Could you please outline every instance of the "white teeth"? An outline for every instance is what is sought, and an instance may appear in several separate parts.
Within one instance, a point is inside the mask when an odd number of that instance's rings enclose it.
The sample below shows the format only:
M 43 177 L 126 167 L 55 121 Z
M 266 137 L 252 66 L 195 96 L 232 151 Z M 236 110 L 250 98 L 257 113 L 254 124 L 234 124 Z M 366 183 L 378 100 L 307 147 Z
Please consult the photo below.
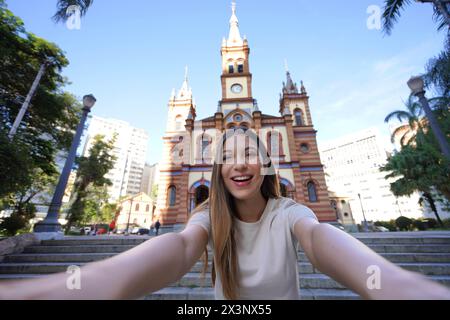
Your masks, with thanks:
M 241 181 L 251 179 L 251 176 L 239 176 L 241 177 L 237 177 L 231 178 L 236 181 Z

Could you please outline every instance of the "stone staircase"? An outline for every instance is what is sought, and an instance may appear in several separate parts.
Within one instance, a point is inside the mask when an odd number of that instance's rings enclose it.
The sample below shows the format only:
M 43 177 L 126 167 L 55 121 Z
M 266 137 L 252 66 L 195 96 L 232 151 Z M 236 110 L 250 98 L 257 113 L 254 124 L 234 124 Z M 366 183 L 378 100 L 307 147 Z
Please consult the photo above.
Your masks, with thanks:
M 141 236 L 97 236 L 95 237 L 66 237 L 61 240 L 44 240 L 38 245 L 26 247 L 23 253 L 7 255 L 0 265 L 0 281 L 5 280 L 33 278 L 56 272 L 65 272 L 70 265 L 81 265 L 110 257 L 127 250 L 149 239 L 149 237 Z M 408 270 L 422 273 L 434 280 L 450 287 L 450 232 L 420 232 L 416 233 L 395 233 L 355 234 L 354 236 L 390 261 Z M 304 253 L 299 251 L 300 294 L 303 299 L 360 299 L 358 295 L 347 289 L 329 277 L 316 271 L 309 262 Z M 152 300 L 173 299 L 185 300 L 192 299 L 214 299 L 210 273 L 202 277 L 203 261 L 199 261 L 182 279 L 159 291 L 148 295 L 143 298 Z M 211 260 L 207 268 L 211 268 Z

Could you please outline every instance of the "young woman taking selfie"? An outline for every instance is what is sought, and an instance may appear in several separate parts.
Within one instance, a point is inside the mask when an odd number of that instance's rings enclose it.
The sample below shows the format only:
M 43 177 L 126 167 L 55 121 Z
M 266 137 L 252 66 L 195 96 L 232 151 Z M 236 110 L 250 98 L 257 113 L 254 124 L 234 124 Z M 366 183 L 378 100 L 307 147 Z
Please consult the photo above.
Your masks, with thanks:
M 81 290 L 68 290 L 66 283 L 68 274 L 62 273 L 31 280 L 14 281 L 0 284 L 0 298 L 7 299 L 134 299 L 159 290 L 182 278 L 201 257 L 208 245 L 213 251 L 213 269 L 212 274 L 216 299 L 299 299 L 297 251 L 299 244 L 314 267 L 366 299 L 450 299 L 450 290 L 420 274 L 407 271 L 388 261 L 348 234 L 328 224 L 320 224 L 312 210 L 290 199 L 280 196 L 278 179 L 273 165 L 263 144 L 252 130 L 240 128 L 236 130 L 227 130 L 217 145 L 211 180 L 210 197 L 194 211 L 184 230 L 179 233 L 169 233 L 151 239 L 132 249 L 108 259 L 85 265 L 81 269 Z M 379 287 L 368 286 L 369 270 L 374 267 L 379 271 Z

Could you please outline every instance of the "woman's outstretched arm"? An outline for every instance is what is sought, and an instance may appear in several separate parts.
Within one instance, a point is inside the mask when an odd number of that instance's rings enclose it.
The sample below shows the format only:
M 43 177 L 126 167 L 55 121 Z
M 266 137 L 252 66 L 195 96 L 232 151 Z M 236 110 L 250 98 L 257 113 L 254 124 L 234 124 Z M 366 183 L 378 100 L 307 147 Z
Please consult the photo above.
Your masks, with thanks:
M 0 284 L 0 299 L 132 299 L 139 298 L 147 294 L 158 290 L 178 280 L 191 269 L 201 256 L 207 243 L 207 233 L 199 225 L 188 226 L 182 233 L 171 233 L 153 238 L 127 251 L 108 259 L 88 264 L 80 269 L 81 282 L 80 289 L 69 290 L 66 284 L 69 275 L 65 273 L 56 274 L 37 279 L 14 281 Z
M 328 224 L 320 224 L 312 218 L 306 217 L 301 219 L 294 225 L 294 232 L 311 263 L 319 270 L 360 295 L 366 299 L 450 299 L 450 290 L 443 286 L 428 279 L 421 274 L 405 270 L 390 262 L 350 235 Z

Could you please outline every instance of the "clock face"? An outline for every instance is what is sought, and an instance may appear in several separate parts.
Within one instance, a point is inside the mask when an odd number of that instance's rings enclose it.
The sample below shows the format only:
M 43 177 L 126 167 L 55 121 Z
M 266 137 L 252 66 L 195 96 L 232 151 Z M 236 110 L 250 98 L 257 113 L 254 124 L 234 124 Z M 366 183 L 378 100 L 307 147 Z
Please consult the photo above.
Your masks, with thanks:
M 231 91 L 234 93 L 240 93 L 242 90 L 242 86 L 239 84 L 233 84 L 231 87 Z

